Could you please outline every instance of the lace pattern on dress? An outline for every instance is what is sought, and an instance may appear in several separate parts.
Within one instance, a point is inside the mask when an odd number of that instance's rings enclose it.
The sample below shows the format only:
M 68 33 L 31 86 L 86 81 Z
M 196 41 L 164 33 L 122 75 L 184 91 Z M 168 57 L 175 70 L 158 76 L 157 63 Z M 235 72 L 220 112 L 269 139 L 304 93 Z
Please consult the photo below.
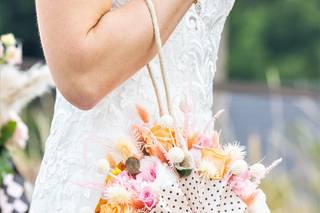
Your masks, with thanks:
M 51 128 L 50 135 L 47 140 L 44 158 L 38 176 L 32 202 L 31 213 L 57 213 L 62 212 L 68 213 L 79 212 L 79 208 L 86 206 L 94 207 L 99 197 L 99 191 L 94 190 L 94 185 L 104 180 L 96 173 L 95 162 L 102 157 L 108 149 L 108 143 L 125 133 L 130 125 L 129 119 L 135 120 L 133 110 L 137 102 L 148 109 L 151 115 L 157 115 L 157 107 L 155 97 L 145 67 L 107 96 L 96 106 L 92 110 L 86 111 L 80 110 L 68 103 L 57 90 L 54 116 Z M 212 89 L 218 50 L 221 34 L 227 17 L 235 0 L 201 0 L 201 14 L 197 13 L 194 6 L 188 11 L 164 46 L 163 51 L 169 71 L 169 87 L 173 96 L 173 104 L 177 107 L 185 94 L 191 95 L 195 103 L 195 111 L 198 115 L 203 117 L 203 122 L 194 126 L 203 125 L 206 119 L 210 117 L 213 100 L 212 95 Z M 114 0 L 113 4 L 115 8 L 127 3 L 127 0 Z M 157 59 L 152 62 L 156 69 Z M 175 112 L 177 118 L 179 118 L 179 112 Z

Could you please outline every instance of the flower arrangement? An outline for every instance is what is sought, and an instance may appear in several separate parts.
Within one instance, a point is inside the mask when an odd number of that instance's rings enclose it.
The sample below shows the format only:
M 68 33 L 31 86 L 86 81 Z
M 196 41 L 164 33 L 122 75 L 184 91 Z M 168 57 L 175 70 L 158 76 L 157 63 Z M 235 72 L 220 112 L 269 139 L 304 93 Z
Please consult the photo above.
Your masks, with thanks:
M 147 64 L 148 73 L 154 89 L 159 108 L 159 119 L 151 119 L 146 109 L 140 105 L 136 106 L 137 112 L 140 122 L 131 126 L 132 139 L 120 139 L 115 141 L 113 150 L 117 150 L 117 153 L 108 154 L 106 158 L 99 161 L 97 168 L 106 177 L 100 200 L 95 209 L 95 213 L 128 213 L 149 212 L 153 213 L 162 212 L 201 212 L 205 213 L 209 212 L 270 213 L 265 196 L 259 185 L 262 179 L 276 166 L 280 163 L 281 159 L 274 162 L 268 168 L 259 162 L 250 166 L 244 159 L 246 154 L 245 148 L 237 143 L 223 145 L 220 141 L 221 131 L 216 131 L 214 127 L 215 122 L 222 112 L 217 112 L 202 131 L 195 131 L 191 126 L 190 119 L 193 103 L 187 98 L 179 104 L 180 110 L 184 116 L 182 124 L 176 121 L 173 113 L 164 62 L 161 49 L 162 45 L 156 12 L 152 0 L 145 0 L 151 16 L 158 51 L 160 70 L 167 105 L 165 108 L 155 80 L 151 64 Z M 93 212 L 85 207 L 82 212 Z M 121 160 L 115 162 L 114 157 Z
M 163 116 L 157 121 L 150 121 L 149 115 L 143 107 L 136 106 L 141 123 L 132 126 L 132 139 L 118 139 L 114 145 L 118 156 L 121 160 L 117 163 L 110 154 L 106 158 L 99 161 L 97 167 L 99 172 L 106 175 L 105 182 L 101 198 L 94 212 L 100 213 L 115 212 L 185 212 L 239 212 L 260 213 L 269 212 L 264 193 L 259 187 L 261 181 L 274 167 L 280 163 L 281 159 L 276 161 L 267 168 L 259 162 L 249 166 L 244 159 L 246 154 L 245 148 L 237 143 L 221 144 L 220 139 L 221 132 L 214 131 L 210 134 L 209 128 L 214 127 L 214 122 L 223 111 L 217 113 L 202 132 L 193 132 L 190 128 L 188 113 L 185 104 L 181 104 L 181 110 L 186 114 L 184 125 L 179 127 L 175 123 L 173 118 L 168 115 Z
M 15 39 L 14 35 L 10 33 L 10 34 L 1 35 L 0 40 L 0 65 L 5 64 L 11 64 L 9 65 L 20 64 L 22 61 L 22 51 L 21 46 L 17 40 Z

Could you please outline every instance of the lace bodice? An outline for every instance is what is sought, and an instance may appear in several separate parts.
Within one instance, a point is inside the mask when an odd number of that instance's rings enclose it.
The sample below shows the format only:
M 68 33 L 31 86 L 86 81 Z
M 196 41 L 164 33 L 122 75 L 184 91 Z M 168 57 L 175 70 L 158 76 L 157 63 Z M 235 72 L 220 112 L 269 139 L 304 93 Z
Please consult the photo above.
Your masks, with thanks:
M 103 158 L 110 149 L 110 143 L 119 137 L 127 135 L 131 123 L 136 119 L 134 108 L 136 104 L 143 105 L 152 115 L 157 116 L 157 106 L 154 92 L 145 68 L 143 68 L 108 95 L 97 105 L 89 111 L 80 110 L 68 103 L 58 91 L 55 106 L 55 110 L 50 133 L 46 143 L 45 153 L 37 180 L 32 202 L 31 213 L 55 212 L 78 213 L 83 206 L 90 206 L 93 210 L 100 194 L 96 189 L 97 183 L 102 183 L 103 178 L 97 174 L 95 164 L 97 160 Z M 196 11 L 194 5 L 185 15 L 163 48 L 169 79 L 169 88 L 172 94 L 173 105 L 177 108 L 185 94 L 191 96 L 195 103 L 194 111 L 200 118 L 202 124 L 211 117 L 212 97 L 212 89 L 220 37 L 226 18 L 235 0 L 202 0 L 200 14 Z M 114 0 L 113 4 L 115 8 L 125 4 L 128 0 Z M 158 62 L 155 58 L 152 62 L 153 67 L 157 68 Z M 176 109 L 175 114 L 179 121 L 179 113 Z

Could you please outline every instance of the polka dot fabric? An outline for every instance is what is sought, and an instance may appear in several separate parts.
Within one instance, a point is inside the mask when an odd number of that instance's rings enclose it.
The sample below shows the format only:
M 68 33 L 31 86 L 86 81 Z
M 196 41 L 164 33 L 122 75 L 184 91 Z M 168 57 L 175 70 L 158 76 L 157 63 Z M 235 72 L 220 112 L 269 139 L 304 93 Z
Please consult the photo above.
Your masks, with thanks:
M 246 211 L 247 207 L 245 203 L 228 187 L 230 186 L 226 186 L 220 200 L 220 204 L 219 204 L 217 213 L 242 213 Z
M 186 196 L 184 196 L 184 194 L 178 184 L 174 185 L 172 185 L 168 187 L 161 190 L 159 196 L 160 194 L 160 201 L 157 205 L 151 212 L 154 213 L 192 213 L 192 211 L 188 204 Z
M 210 180 L 206 179 L 203 178 L 201 184 L 202 188 L 200 198 L 202 205 L 202 211 L 207 213 L 208 212 L 217 212 L 218 206 L 219 208 L 220 202 L 226 185 L 227 184 L 222 181 L 209 179 Z
M 194 171 L 190 176 L 183 178 L 179 179 L 179 185 L 173 185 L 164 189 L 160 193 L 160 201 L 156 207 L 150 212 L 154 213 L 226 213 L 244 213 L 246 210 L 246 205 L 229 187 L 225 181 L 201 178 L 198 173 Z
M 187 199 L 189 205 L 193 213 L 194 212 L 199 212 L 201 207 L 202 207 L 202 202 L 201 204 L 200 197 L 201 193 L 200 193 L 202 188 L 200 184 L 201 182 L 199 175 L 198 176 L 197 172 L 193 171 L 193 172 L 190 176 L 186 177 L 180 179 L 180 187 L 182 190 Z
M 169 207 L 168 207 L 166 203 L 161 200 L 160 200 L 156 207 L 151 210 L 151 213 L 173 213 Z
M 202 193 L 200 197 L 202 205 L 202 212 L 205 213 L 244 213 L 246 209 L 246 205 L 229 187 L 226 182 L 222 180 L 202 179 Z

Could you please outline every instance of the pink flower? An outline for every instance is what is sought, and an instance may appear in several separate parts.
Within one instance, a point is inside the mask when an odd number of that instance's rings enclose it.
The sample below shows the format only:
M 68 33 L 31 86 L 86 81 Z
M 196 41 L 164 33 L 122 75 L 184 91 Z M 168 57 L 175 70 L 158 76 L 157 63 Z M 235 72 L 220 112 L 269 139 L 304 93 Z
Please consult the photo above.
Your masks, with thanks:
M 250 172 L 247 171 L 238 176 L 234 175 L 229 179 L 229 184 L 230 186 L 236 194 L 242 198 L 246 198 L 250 196 L 255 192 L 257 188 L 257 184 L 256 184 L 251 181 L 250 182 L 251 177 Z
M 156 166 L 154 162 L 149 162 L 151 163 L 147 163 L 142 169 L 141 173 L 139 173 L 136 177 L 137 180 L 143 182 L 154 182 L 157 177 L 157 171 Z
M 128 175 L 130 174 L 126 171 L 123 171 L 118 175 L 116 180 L 115 183 L 121 185 L 122 185 L 128 190 L 132 192 L 136 192 L 139 191 L 139 184 L 137 184 L 137 181 L 132 177 L 134 176 Z
M 201 147 L 202 146 L 210 148 L 213 146 L 213 142 L 212 139 L 207 137 L 208 136 L 202 135 L 198 137 L 198 143 Z
M 12 141 L 22 148 L 25 148 L 27 140 L 29 139 L 28 129 L 24 122 L 21 119 L 16 113 L 12 112 L 10 114 L 10 120 L 14 120 L 16 123 L 16 129 L 12 139 Z
M 147 186 L 143 188 L 140 193 L 138 199 L 142 201 L 149 210 L 153 208 L 156 204 L 157 203 L 157 199 L 153 192 L 152 187 L 148 186 Z

